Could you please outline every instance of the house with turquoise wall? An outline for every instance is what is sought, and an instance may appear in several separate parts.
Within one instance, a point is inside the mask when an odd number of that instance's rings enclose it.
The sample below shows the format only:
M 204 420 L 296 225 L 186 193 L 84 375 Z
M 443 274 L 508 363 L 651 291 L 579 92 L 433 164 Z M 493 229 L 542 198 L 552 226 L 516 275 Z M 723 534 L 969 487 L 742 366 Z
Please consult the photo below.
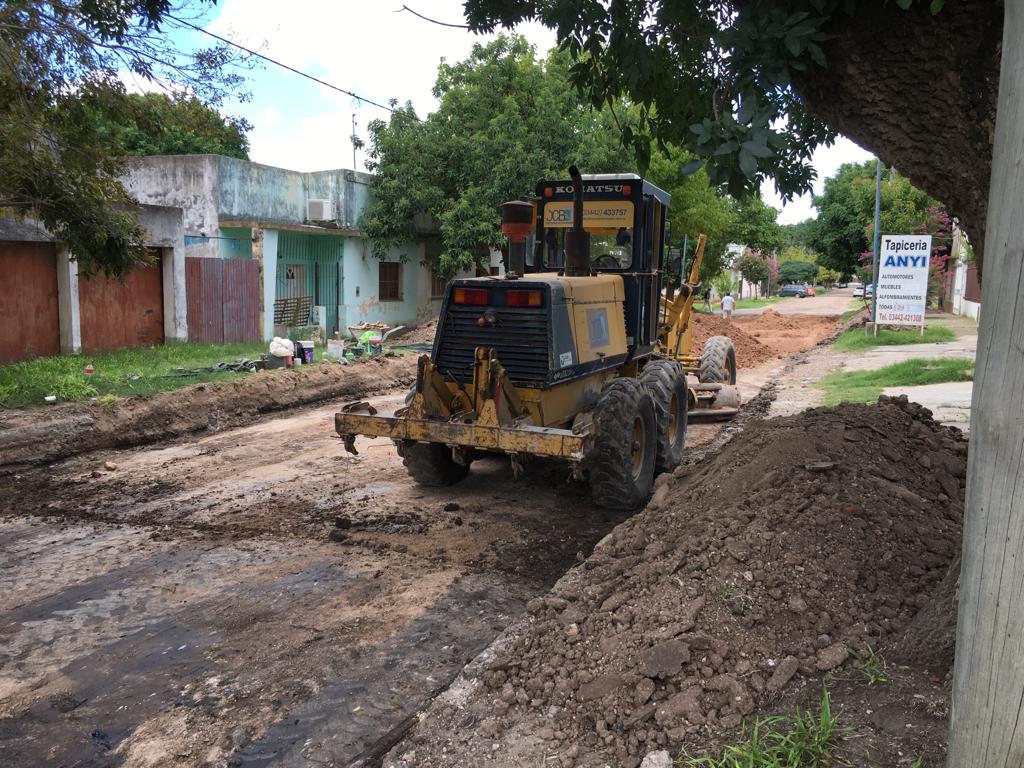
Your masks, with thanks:
M 412 242 L 391 250 L 386 259 L 377 259 L 359 229 L 359 216 L 370 199 L 369 174 L 342 169 L 303 173 L 215 155 L 186 155 L 137 158 L 133 161 L 124 184 L 140 203 L 178 207 L 184 211 L 185 257 L 223 259 L 254 259 L 260 262 L 261 328 L 265 339 L 273 337 L 275 312 L 290 306 L 288 299 L 312 305 L 312 319 L 323 326 L 329 338 L 337 331 L 344 337 L 349 326 L 365 322 L 416 326 L 437 317 L 444 286 L 430 270 L 430 255 L 424 242 Z

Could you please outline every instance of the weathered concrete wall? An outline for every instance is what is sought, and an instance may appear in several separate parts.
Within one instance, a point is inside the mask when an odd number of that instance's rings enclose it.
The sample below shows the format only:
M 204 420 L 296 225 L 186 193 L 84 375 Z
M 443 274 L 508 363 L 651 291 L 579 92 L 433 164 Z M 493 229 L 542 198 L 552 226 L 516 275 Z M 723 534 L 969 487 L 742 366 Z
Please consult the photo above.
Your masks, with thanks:
M 217 157 L 212 155 L 182 155 L 138 158 L 132 160 L 123 181 L 127 190 L 142 204 L 180 207 L 183 211 L 183 226 L 189 256 L 217 257 L 219 242 L 215 239 L 204 242 L 196 240 L 201 234 L 210 237 L 218 235 L 218 186 Z

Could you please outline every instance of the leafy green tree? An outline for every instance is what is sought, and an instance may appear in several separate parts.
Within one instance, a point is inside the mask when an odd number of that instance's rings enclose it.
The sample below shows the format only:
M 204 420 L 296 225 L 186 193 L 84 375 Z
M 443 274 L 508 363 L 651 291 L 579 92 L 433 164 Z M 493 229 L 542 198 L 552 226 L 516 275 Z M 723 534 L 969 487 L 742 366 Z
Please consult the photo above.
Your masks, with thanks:
M 738 269 L 744 280 L 755 285 L 761 285 L 769 280 L 771 275 L 768 263 L 764 256 L 748 248 L 737 259 L 734 266 Z
M 7 0 L 0 7 L 0 211 L 39 219 L 56 238 L 68 244 L 83 272 L 102 270 L 116 275 L 145 259 L 143 232 L 132 210 L 135 204 L 118 181 L 124 168 L 122 148 L 95 116 L 102 115 L 116 123 L 131 110 L 119 75 L 127 69 L 140 79 L 175 84 L 214 106 L 243 83 L 241 74 L 224 68 L 238 59 L 223 46 L 186 54 L 177 49 L 173 39 L 161 29 L 171 13 L 184 12 L 168 0 L 120 0 L 116 2 L 73 0 L 48 4 L 33 0 Z M 209 5 L 208 0 L 197 0 L 196 6 Z
M 815 263 L 811 262 L 796 260 L 782 261 L 779 266 L 779 280 L 783 283 L 807 283 L 812 282 L 818 271 L 818 267 Z
M 765 254 L 775 254 L 782 250 L 785 243 L 784 233 L 777 221 L 778 211 L 765 203 L 759 195 L 754 195 L 735 201 L 735 218 L 728 234 L 729 242 L 740 244 Z
M 246 134 L 253 127 L 246 119 L 222 116 L 219 112 L 190 95 L 127 94 L 119 110 L 113 114 L 98 114 L 101 132 L 115 142 L 125 154 L 141 156 L 179 154 L 216 154 L 248 160 L 249 141 Z
M 435 270 L 444 277 L 485 261 L 490 249 L 502 246 L 499 204 L 531 193 L 538 178 L 563 173 L 572 161 L 587 169 L 616 162 L 611 142 L 599 143 L 591 137 L 581 146 L 581 128 L 593 128 L 593 118 L 582 110 L 568 80 L 567 56 L 558 52 L 541 61 L 522 36 L 502 36 L 487 45 L 475 45 L 469 58 L 457 64 L 441 64 L 433 92 L 440 102 L 438 109 L 420 122 L 409 104 L 395 111 L 387 122 L 378 119 L 370 124 L 369 170 L 375 175 L 371 183 L 373 199 L 364 211 L 362 225 L 376 255 L 383 258 L 393 247 L 422 234 L 423 213 L 431 217 L 440 233 L 442 248 Z M 582 148 L 594 153 L 594 162 L 580 155 Z
M 810 218 L 796 224 L 782 225 L 783 231 L 787 245 L 797 247 L 806 250 L 813 251 L 814 247 L 814 239 L 817 220 Z

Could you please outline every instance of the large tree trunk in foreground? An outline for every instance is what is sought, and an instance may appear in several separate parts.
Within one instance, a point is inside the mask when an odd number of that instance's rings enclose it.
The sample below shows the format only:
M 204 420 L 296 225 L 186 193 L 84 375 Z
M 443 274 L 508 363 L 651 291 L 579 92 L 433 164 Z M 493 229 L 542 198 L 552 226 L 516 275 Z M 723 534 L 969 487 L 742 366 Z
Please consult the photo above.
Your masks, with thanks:
M 1024 259 L 1024 1 L 1006 3 L 1005 29 L 986 241 L 985 304 L 982 313 L 972 407 L 972 419 L 953 692 L 949 760 L 950 768 L 999 768 L 1024 766 L 1024 415 Z
M 796 87 L 807 107 L 829 125 L 876 154 L 949 208 L 951 215 L 958 217 L 973 242 L 981 266 L 998 83 L 1003 5 L 992 0 L 947 0 L 941 12 L 932 17 L 927 2 L 916 3 L 910 11 L 900 10 L 895 2 L 858 2 L 852 19 L 839 11 L 827 30 L 837 36 L 825 46 L 829 69 L 795 81 Z

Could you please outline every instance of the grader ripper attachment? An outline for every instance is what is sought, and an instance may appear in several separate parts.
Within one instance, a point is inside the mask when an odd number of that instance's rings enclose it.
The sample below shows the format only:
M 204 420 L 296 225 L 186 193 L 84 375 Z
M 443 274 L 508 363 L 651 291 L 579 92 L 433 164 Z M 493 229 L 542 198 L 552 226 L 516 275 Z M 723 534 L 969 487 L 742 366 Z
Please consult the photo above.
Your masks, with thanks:
M 391 414 L 378 413 L 367 403 L 348 404 L 336 416 L 336 430 L 354 454 L 356 434 L 392 438 L 411 476 L 423 485 L 443 486 L 465 478 L 473 461 L 488 452 L 509 455 L 513 472 L 518 475 L 532 456 L 567 459 L 575 476 L 587 479 L 596 503 L 621 510 L 636 507 L 649 496 L 655 472 L 672 470 L 683 458 L 688 412 L 712 412 L 720 403 L 734 410 L 735 354 L 725 336 L 707 341 L 700 359 L 691 355 L 692 333 L 689 322 L 704 243 L 679 293 L 670 300 L 661 295 L 668 194 L 634 174 L 582 176 L 571 167 L 571 180 L 540 180 L 535 197 L 502 205 L 502 229 L 509 241 L 505 276 L 452 280 L 446 292 L 431 354 L 420 357 L 416 382 L 404 407 Z M 688 372 L 699 380 L 689 387 Z

